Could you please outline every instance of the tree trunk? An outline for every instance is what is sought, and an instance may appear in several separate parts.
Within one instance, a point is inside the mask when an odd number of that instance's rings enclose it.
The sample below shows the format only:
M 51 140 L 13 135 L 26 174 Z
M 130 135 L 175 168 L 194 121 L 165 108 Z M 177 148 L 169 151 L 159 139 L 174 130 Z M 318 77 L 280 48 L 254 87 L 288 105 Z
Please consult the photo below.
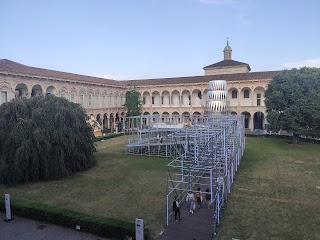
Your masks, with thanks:
M 295 133 L 293 133 L 293 144 L 299 144 L 299 134 Z

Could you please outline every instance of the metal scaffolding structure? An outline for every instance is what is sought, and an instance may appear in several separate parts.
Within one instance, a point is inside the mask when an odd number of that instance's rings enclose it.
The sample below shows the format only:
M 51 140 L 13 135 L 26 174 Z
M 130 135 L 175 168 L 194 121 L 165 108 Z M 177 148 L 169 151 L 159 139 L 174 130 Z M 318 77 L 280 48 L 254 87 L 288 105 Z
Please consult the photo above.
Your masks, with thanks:
M 208 85 L 208 95 L 206 109 L 204 109 L 205 115 L 192 117 L 188 116 L 179 117 L 179 119 L 173 119 L 166 120 L 157 115 L 144 115 L 126 118 L 126 131 L 130 136 L 126 143 L 126 154 L 138 154 L 152 156 L 171 158 L 174 160 L 167 165 L 166 210 L 166 225 L 169 225 L 169 221 L 172 214 L 172 204 L 176 196 L 180 202 L 184 199 L 189 191 L 195 191 L 199 186 L 201 190 L 208 188 L 211 196 L 210 204 L 213 210 L 212 219 L 212 234 L 216 234 L 216 227 L 220 222 L 222 206 L 226 200 L 245 149 L 245 139 L 244 116 L 232 115 L 228 115 L 228 106 L 226 86 L 226 81 L 219 80 L 217 81 L 210 81 Z
M 208 117 L 204 123 L 198 124 L 192 128 L 188 128 L 173 132 L 170 136 L 175 144 L 173 145 L 174 153 L 174 160 L 167 165 L 168 172 L 167 177 L 166 206 L 166 224 L 169 225 L 169 220 L 172 213 L 172 203 L 175 197 L 181 200 L 184 199 L 189 191 L 195 191 L 199 187 L 203 190 L 208 188 L 211 195 L 211 204 L 213 211 L 212 235 L 216 230 L 216 226 L 220 223 L 221 209 L 229 193 L 242 156 L 245 148 L 244 117 L 231 115 L 213 115 Z

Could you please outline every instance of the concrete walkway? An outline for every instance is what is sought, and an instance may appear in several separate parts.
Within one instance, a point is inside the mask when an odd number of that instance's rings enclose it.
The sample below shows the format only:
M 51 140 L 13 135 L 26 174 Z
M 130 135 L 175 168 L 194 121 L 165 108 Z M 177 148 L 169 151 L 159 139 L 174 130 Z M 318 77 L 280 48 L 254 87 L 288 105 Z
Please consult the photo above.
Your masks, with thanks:
M 41 222 L 34 220 L 13 216 L 13 220 L 8 222 L 4 221 L 6 215 L 2 212 L 0 212 L 0 239 L 3 240 L 65 240 L 107 240 L 103 238 L 72 229 L 64 227 L 46 223 Z

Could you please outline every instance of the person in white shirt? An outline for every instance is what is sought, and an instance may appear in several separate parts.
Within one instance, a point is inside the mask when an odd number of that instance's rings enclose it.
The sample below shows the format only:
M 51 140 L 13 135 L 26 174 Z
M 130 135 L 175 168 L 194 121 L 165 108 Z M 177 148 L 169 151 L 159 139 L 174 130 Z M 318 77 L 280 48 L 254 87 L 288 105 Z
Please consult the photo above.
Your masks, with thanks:
M 189 191 L 186 198 L 187 203 L 187 207 L 188 205 L 190 210 L 188 211 L 193 214 L 193 210 L 195 209 L 195 200 L 194 195 L 192 191 Z

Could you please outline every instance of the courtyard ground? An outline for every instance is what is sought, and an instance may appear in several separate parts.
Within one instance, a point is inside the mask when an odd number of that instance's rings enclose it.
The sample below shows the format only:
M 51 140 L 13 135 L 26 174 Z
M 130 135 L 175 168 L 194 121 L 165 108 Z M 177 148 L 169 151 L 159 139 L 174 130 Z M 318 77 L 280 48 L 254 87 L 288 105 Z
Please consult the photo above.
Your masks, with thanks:
M 233 238 L 246 239 L 320 239 L 320 145 L 303 143 L 298 146 L 287 144 L 286 140 L 258 138 L 248 138 L 245 154 L 238 172 L 225 208 L 223 212 L 222 222 L 219 228 L 217 239 L 229 239 Z M 171 160 L 128 155 L 124 155 L 124 143 L 127 136 L 123 136 L 97 143 L 98 166 L 90 170 L 79 173 L 60 181 L 23 184 L 9 188 L 0 184 L 0 194 L 10 193 L 12 198 L 23 198 L 60 206 L 86 213 L 101 215 L 122 219 L 134 222 L 135 217 L 143 218 L 147 226 L 157 233 L 164 229 L 165 219 L 165 208 L 166 164 Z

